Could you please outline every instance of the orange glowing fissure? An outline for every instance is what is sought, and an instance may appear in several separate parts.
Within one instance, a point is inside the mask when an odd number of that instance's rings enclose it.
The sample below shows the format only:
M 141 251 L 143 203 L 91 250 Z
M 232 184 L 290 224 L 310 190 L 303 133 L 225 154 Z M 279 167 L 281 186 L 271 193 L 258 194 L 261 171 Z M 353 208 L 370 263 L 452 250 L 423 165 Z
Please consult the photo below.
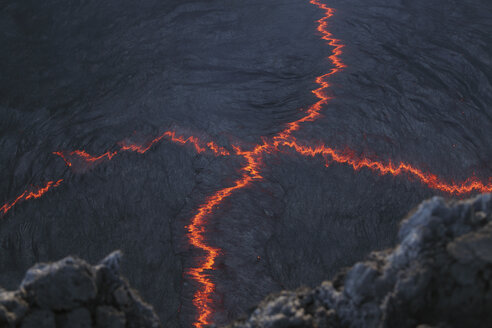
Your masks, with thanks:
M 287 124 L 283 130 L 269 139 L 264 138 L 261 143 L 253 146 L 252 150 L 244 150 L 237 146 L 233 146 L 233 153 L 211 141 L 206 143 L 193 136 L 185 137 L 177 135 L 175 131 L 166 131 L 146 144 L 140 145 L 119 141 L 117 150 L 106 152 L 100 155 L 92 155 L 83 149 L 68 152 L 60 151 L 54 153 L 62 158 L 68 167 L 72 167 L 75 162 L 90 164 L 112 159 L 121 152 L 130 151 L 144 154 L 163 139 L 182 145 L 190 144 L 199 153 L 209 152 L 216 156 L 224 156 L 235 155 L 243 158 L 245 162 L 239 171 L 241 176 L 228 187 L 219 190 L 207 198 L 203 204 L 199 206 L 186 229 L 190 244 L 200 251 L 195 267 L 189 268 L 185 273 L 198 284 L 193 296 L 193 304 L 197 310 L 197 315 L 193 325 L 198 328 L 211 323 L 214 310 L 212 296 L 215 289 L 215 284 L 210 275 L 217 258 L 221 253 L 221 249 L 210 245 L 206 238 L 208 219 L 219 205 L 236 191 L 245 188 L 253 182 L 262 179 L 261 172 L 264 154 L 276 153 L 288 148 L 301 155 L 311 157 L 322 156 L 327 162 L 334 162 L 348 165 L 355 170 L 366 168 L 383 175 L 399 176 L 404 174 L 414 178 L 430 188 L 457 195 L 469 193 L 473 191 L 484 192 L 492 192 L 492 179 L 487 184 L 473 177 L 461 183 L 447 182 L 432 173 L 425 172 L 409 164 L 385 162 L 364 157 L 358 157 L 349 151 L 340 151 L 322 144 L 312 147 L 303 145 L 291 135 L 299 129 L 302 123 L 316 121 L 323 107 L 331 98 L 325 94 L 330 85 L 327 79 L 347 66 L 341 60 L 343 44 L 328 31 L 328 21 L 334 14 L 335 10 L 317 0 L 309 1 L 324 12 L 324 16 L 318 20 L 317 30 L 323 39 L 333 48 L 332 53 L 328 58 L 334 67 L 331 71 L 316 78 L 317 88 L 311 92 L 319 99 L 305 111 L 301 118 Z M 39 198 L 49 190 L 59 186 L 64 179 L 47 182 L 45 186 L 32 191 L 33 187 L 27 190 L 14 200 L 3 205 L 0 209 L 0 216 L 5 214 L 18 203 L 33 198 Z
M 92 155 L 84 150 L 77 150 L 68 152 L 58 151 L 52 153 L 63 159 L 63 160 L 68 167 L 73 167 L 75 161 L 82 161 L 89 164 L 93 164 L 98 163 L 104 160 L 110 160 L 122 151 L 130 151 L 142 154 L 146 152 L 163 139 L 166 138 L 170 141 L 182 145 L 191 144 L 198 153 L 206 152 L 208 148 L 215 156 L 226 156 L 231 154 L 224 148 L 211 141 L 205 144 L 196 137 L 190 136 L 186 138 L 182 136 L 177 136 L 176 131 L 166 131 L 160 135 L 144 145 L 131 144 L 123 141 L 119 143 L 119 150 L 112 151 L 108 151 L 100 155 Z M 0 208 L 0 217 L 3 216 L 16 205 L 23 201 L 34 198 L 38 198 L 45 194 L 47 191 L 60 185 L 63 179 L 47 182 L 45 186 L 39 188 L 35 191 L 30 191 L 32 188 L 26 190 L 17 197 L 13 201 L 7 202 Z
M 487 184 L 485 184 L 474 177 L 468 179 L 461 183 L 450 183 L 443 180 L 436 175 L 431 173 L 425 172 L 409 164 L 403 163 L 396 164 L 391 162 L 385 163 L 365 157 L 359 158 L 349 150 L 344 152 L 322 145 L 315 147 L 311 147 L 299 145 L 294 139 L 289 141 L 283 141 L 281 145 L 291 148 L 301 155 L 312 157 L 320 155 L 328 162 L 330 161 L 347 164 L 355 170 L 366 168 L 384 175 L 389 175 L 398 176 L 404 174 L 412 176 L 430 188 L 457 195 L 469 193 L 475 190 L 483 193 L 492 192 L 492 181 Z
M 49 181 L 42 187 L 34 187 L 30 188 L 36 190 L 26 190 L 22 193 L 14 200 L 10 202 L 4 204 L 0 209 L 0 216 L 4 215 L 11 209 L 16 205 L 21 202 L 26 200 L 39 198 L 52 188 L 56 188 L 62 183 L 63 179 L 60 179 L 56 181 Z
M 193 298 L 193 303 L 197 309 L 197 318 L 193 325 L 198 328 L 208 325 L 212 322 L 213 308 L 213 301 L 211 297 L 215 289 L 215 285 L 207 272 L 213 269 L 214 264 L 221 250 L 205 243 L 206 221 L 207 216 L 213 212 L 213 208 L 218 205 L 235 191 L 248 186 L 251 182 L 262 178 L 260 173 L 263 154 L 273 152 L 289 138 L 293 132 L 299 129 L 301 123 L 317 120 L 323 105 L 327 103 L 330 98 L 323 93 L 331 85 L 325 80 L 345 67 L 340 58 L 343 46 L 338 39 L 333 38 L 331 33 L 327 29 L 327 21 L 334 13 L 334 9 L 330 8 L 316 0 L 309 1 L 325 11 L 325 16 L 318 21 L 318 30 L 324 39 L 334 48 L 333 53 L 329 58 L 334 67 L 330 72 L 317 78 L 316 83 L 320 86 L 313 91 L 319 100 L 307 109 L 305 115 L 301 118 L 288 124 L 285 128 L 270 140 L 263 139 L 263 144 L 259 144 L 249 151 L 243 150 L 238 147 L 234 148 L 236 155 L 243 156 L 247 164 L 241 168 L 242 176 L 234 182 L 232 187 L 221 189 L 211 196 L 199 207 L 188 228 L 188 237 L 191 244 L 206 254 L 198 261 L 197 266 L 188 270 L 187 274 L 199 284 Z
M 211 141 L 204 145 L 197 137 L 191 136 L 186 138 L 182 136 L 177 136 L 175 131 L 166 131 L 160 135 L 144 145 L 133 144 L 122 141 L 118 143 L 120 148 L 114 151 L 108 151 L 100 155 L 92 155 L 84 150 L 77 150 L 69 152 L 63 152 L 61 151 L 53 152 L 53 154 L 60 156 L 65 162 L 67 166 L 71 167 L 73 164 L 73 159 L 81 160 L 87 163 L 95 163 L 104 160 L 110 160 L 121 152 L 126 151 L 136 152 L 140 154 L 144 154 L 156 144 L 165 138 L 172 142 L 183 145 L 187 144 L 191 144 L 198 153 L 202 153 L 207 151 L 207 147 L 215 156 L 226 156 L 230 153 L 224 148 L 219 146 Z

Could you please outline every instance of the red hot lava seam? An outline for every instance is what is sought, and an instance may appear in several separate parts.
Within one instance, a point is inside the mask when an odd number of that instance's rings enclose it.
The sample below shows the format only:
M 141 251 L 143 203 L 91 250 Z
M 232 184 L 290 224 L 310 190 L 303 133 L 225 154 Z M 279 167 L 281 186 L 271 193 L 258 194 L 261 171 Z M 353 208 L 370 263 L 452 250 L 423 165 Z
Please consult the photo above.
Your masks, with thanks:
M 11 209 L 16 205 L 21 202 L 26 200 L 39 198 L 45 194 L 49 190 L 57 187 L 62 183 L 63 179 L 60 179 L 56 181 L 48 181 L 44 187 L 36 187 L 34 191 L 26 190 L 16 198 L 16 199 L 9 203 L 9 202 L 5 203 L 0 209 L 0 216 L 4 215 Z
M 291 136 L 293 132 L 299 129 L 301 123 L 315 120 L 319 117 L 322 107 L 331 99 L 323 93 L 330 86 L 327 80 L 330 76 L 338 72 L 345 67 L 339 57 L 342 53 L 343 44 L 337 39 L 333 38 L 332 34 L 327 30 L 328 20 L 334 13 L 333 9 L 315 0 L 310 2 L 324 10 L 325 16 L 318 21 L 318 30 L 322 35 L 322 39 L 327 41 L 334 48 L 333 53 L 329 58 L 335 68 L 328 73 L 316 78 L 316 83 L 320 86 L 312 92 L 318 97 L 319 101 L 309 107 L 304 116 L 298 120 L 287 124 L 286 128 L 271 139 L 270 143 L 264 140 L 262 144 L 255 147 L 250 151 L 245 151 L 235 146 L 236 154 L 245 157 L 246 165 L 241 168 L 242 174 L 241 178 L 235 181 L 232 186 L 220 190 L 210 197 L 199 207 L 188 228 L 188 237 L 190 244 L 199 249 L 204 255 L 199 259 L 196 267 L 190 268 L 187 272 L 191 279 L 195 280 L 199 285 L 193 297 L 193 303 L 197 309 L 197 318 L 193 325 L 200 328 L 211 323 L 213 311 L 213 303 L 211 296 L 215 289 L 215 285 L 207 272 L 214 269 L 214 263 L 221 250 L 211 246 L 206 243 L 205 235 L 207 223 L 207 217 L 213 213 L 213 209 L 228 197 L 235 191 L 248 186 L 252 181 L 262 179 L 260 173 L 263 154 L 275 152 L 280 144 Z
M 192 136 L 185 138 L 181 136 L 177 136 L 175 131 L 166 131 L 146 144 L 142 145 L 128 143 L 123 141 L 119 142 L 120 150 L 108 151 L 98 156 L 89 154 L 86 150 L 77 150 L 69 152 L 63 152 L 59 151 L 52 153 L 59 156 L 60 156 L 69 167 L 73 166 L 73 159 L 78 159 L 91 164 L 106 160 L 112 160 L 115 156 L 121 152 L 128 151 L 136 152 L 140 154 L 144 154 L 156 144 L 165 138 L 170 141 L 182 145 L 191 144 L 198 153 L 202 153 L 207 151 L 207 147 L 215 156 L 227 156 L 231 154 L 224 148 L 219 146 L 212 141 L 208 142 L 203 146 L 204 143 L 196 137 Z

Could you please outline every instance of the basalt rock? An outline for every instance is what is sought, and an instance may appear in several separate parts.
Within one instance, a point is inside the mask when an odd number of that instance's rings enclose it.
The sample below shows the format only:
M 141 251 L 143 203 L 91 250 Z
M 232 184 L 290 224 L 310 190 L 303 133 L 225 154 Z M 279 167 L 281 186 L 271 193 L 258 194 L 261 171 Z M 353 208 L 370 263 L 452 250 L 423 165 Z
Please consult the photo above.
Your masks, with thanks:
M 366 260 L 340 272 L 332 281 L 327 281 L 313 289 L 306 288 L 295 291 L 287 291 L 268 297 L 246 318 L 233 323 L 230 327 L 239 328 L 350 327 L 492 327 L 492 198 L 489 193 L 464 201 L 449 201 L 436 197 L 423 203 L 401 223 L 398 246 L 393 249 L 371 253 Z
M 157 328 L 162 326 L 152 307 L 141 300 L 137 292 L 130 287 L 126 279 L 120 275 L 119 268 L 121 253 L 117 251 L 111 254 L 94 267 L 82 260 L 74 257 L 68 257 L 57 262 L 37 264 L 28 270 L 25 277 L 17 291 L 6 291 L 0 288 L 0 328 L 9 327 L 34 328 L 77 327 L 142 328 Z

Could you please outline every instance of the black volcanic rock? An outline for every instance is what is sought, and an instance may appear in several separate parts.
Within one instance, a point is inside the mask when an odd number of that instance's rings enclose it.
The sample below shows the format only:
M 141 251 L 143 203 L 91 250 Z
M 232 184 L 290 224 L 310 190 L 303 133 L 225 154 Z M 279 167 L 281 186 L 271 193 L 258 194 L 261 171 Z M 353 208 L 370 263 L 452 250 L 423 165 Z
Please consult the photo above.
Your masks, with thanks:
M 229 327 L 239 328 L 262 327 L 266 328 L 299 327 L 491 327 L 492 323 L 492 200 L 490 193 L 465 201 L 449 201 L 436 197 L 423 203 L 400 224 L 399 245 L 395 248 L 370 254 L 367 259 L 338 274 L 333 281 L 326 281 L 316 288 L 282 292 L 267 298 L 245 319 L 236 322 Z
M 114 252 L 104 259 L 100 264 L 93 266 L 78 258 L 68 257 L 57 262 L 37 264 L 29 269 L 18 290 L 10 292 L 0 289 L 0 327 L 44 328 L 67 327 L 83 327 L 138 328 L 142 327 L 157 328 L 162 326 L 152 307 L 144 302 L 137 293 L 119 273 L 120 252 Z
M 95 283 L 95 271 L 88 263 L 69 257 L 58 262 L 50 264 L 41 263 L 37 264 L 27 271 L 26 275 L 20 287 L 26 292 L 26 296 L 30 303 L 39 307 L 56 310 L 69 310 L 88 302 L 96 298 L 97 290 Z

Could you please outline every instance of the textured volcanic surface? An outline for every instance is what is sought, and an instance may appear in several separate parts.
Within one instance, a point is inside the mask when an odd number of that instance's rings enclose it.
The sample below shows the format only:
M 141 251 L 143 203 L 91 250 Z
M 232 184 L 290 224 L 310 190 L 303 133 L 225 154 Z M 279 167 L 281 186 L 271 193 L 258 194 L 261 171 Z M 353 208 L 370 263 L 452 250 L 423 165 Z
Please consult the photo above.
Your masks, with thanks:
M 231 184 L 242 162 L 237 156 L 221 158 L 170 142 L 160 142 L 144 154 L 126 152 L 96 166 L 82 165 L 70 169 L 54 152 L 82 149 L 97 155 L 116 148 L 121 139 L 144 144 L 167 129 L 213 141 L 232 152 L 232 144 L 247 147 L 282 130 L 287 123 L 302 117 L 302 110 L 318 100 L 310 91 L 316 88 L 315 78 L 334 68 L 327 58 L 334 49 L 321 40 L 316 28 L 323 12 L 306 0 L 230 1 L 136 1 L 24 0 L 0 2 L 0 171 L 0 204 L 16 198 L 31 184 L 40 186 L 49 180 L 64 182 L 41 198 L 22 202 L 0 219 L 0 285 L 13 290 L 26 270 L 36 262 L 55 260 L 73 253 L 93 263 L 114 249 L 121 248 L 126 256 L 122 271 L 169 327 L 189 326 L 196 314 L 191 300 L 197 287 L 182 274 L 195 263 L 197 253 L 186 240 L 186 228 L 198 207 L 212 193 Z M 404 161 L 449 180 L 462 181 L 474 174 L 485 182 L 492 174 L 492 98 L 492 28 L 490 24 L 491 1 L 415 1 L 335 0 L 327 4 L 337 10 L 329 22 L 330 32 L 345 45 L 341 57 L 347 68 L 330 78 L 329 94 L 333 97 L 316 122 L 306 123 L 294 136 L 311 144 L 318 142 L 382 160 Z M 435 191 L 406 176 L 381 176 L 367 169 L 355 171 L 349 166 L 301 156 L 287 149 L 265 157 L 261 180 L 235 193 L 215 209 L 206 226 L 209 243 L 223 251 L 210 275 L 217 286 L 214 294 L 215 320 L 222 324 L 242 313 L 271 292 L 306 284 L 313 287 L 343 267 L 363 258 L 371 250 L 385 248 L 396 243 L 397 219 Z
M 327 327 L 332 328 L 357 327 L 489 327 L 492 323 L 492 315 L 489 310 L 492 305 L 492 289 L 490 284 L 492 277 L 492 194 L 485 194 L 476 198 L 458 202 L 446 202 L 443 198 L 435 197 L 423 203 L 402 221 L 398 237 L 399 245 L 393 249 L 371 253 L 366 260 L 344 269 L 331 281 L 326 281 L 316 288 L 304 288 L 294 292 L 286 291 L 267 297 L 246 319 L 233 323 L 230 327 L 238 328 Z

